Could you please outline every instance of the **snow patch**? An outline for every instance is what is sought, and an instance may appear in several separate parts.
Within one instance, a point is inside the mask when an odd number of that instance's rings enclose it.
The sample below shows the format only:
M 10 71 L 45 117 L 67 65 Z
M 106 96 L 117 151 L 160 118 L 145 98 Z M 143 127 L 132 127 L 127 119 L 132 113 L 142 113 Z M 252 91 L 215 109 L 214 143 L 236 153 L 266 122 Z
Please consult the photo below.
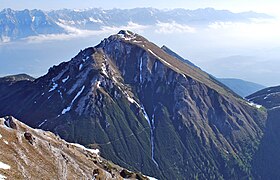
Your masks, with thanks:
M 80 64 L 79 66 L 79 70 L 81 70 L 83 66 L 83 64 Z
M 153 177 L 145 176 L 150 180 L 159 180 Z
M 58 86 L 57 82 L 56 84 L 53 78 L 52 80 L 52 86 L 50 90 L 47 92 L 51 92 L 55 90 Z
M 0 133 L 0 138 L 1 140 L 2 136 Z
M 99 88 L 100 88 L 101 81 L 97 81 L 96 83 L 96 87 Z
M 258 108 L 258 109 L 262 107 L 262 105 L 256 104 L 252 102 L 247 102 L 250 106 Z
M 136 38 L 135 34 L 133 34 L 129 32 L 126 30 L 125 31 L 121 31 L 118 35 L 119 37 L 127 41 L 134 40 Z
M 0 175 L 0 180 L 5 180 L 7 177 L 1 174 Z
M 135 103 L 135 100 L 129 96 L 127 96 L 128 101 L 132 103 Z
M 62 82 L 65 83 L 69 78 L 69 74 L 66 78 L 62 79 Z
M 108 78 L 109 77 L 107 71 L 105 63 L 102 63 L 101 69 L 103 74 Z
M 142 83 L 142 77 L 143 63 L 143 59 L 141 56 L 140 61 L 139 69 L 140 75 L 140 83 Z
M 8 141 L 4 140 L 3 140 L 6 145 L 10 144 L 9 143 Z
M 62 110 L 64 111 L 61 112 L 61 114 L 64 114 L 70 111 L 71 107 L 71 105 L 66 108 Z
M 65 25 L 70 25 L 68 24 L 72 25 L 75 25 L 76 23 L 72 20 L 69 21 L 61 19 L 58 19 L 59 22 L 58 23 L 61 22 L 59 23 L 63 23 Z
M 67 93 L 68 95 L 69 93 L 69 95 L 73 93 L 77 88 L 82 86 L 88 77 L 88 75 L 91 70 L 91 68 L 88 68 L 84 70 L 82 74 L 81 72 L 77 77 L 79 78 L 76 82 Z
M 0 161 L 0 169 L 9 169 L 12 168 L 8 165 Z
M 141 107 L 139 103 L 135 100 L 126 92 L 124 92 L 124 93 L 126 97 L 130 103 L 135 104 L 139 107 Z M 122 91 L 120 88 L 119 89 Z
M 82 145 L 75 143 L 69 143 L 69 144 L 77 147 L 82 149 L 91 153 L 93 153 L 97 155 L 101 154 L 100 153 L 100 150 L 98 149 L 91 149 L 87 148 Z
M 63 99 L 63 96 L 61 91 L 60 90 L 56 91 L 60 94 L 61 99 Z
M 80 96 L 83 91 L 85 87 L 86 86 L 83 86 L 80 91 L 79 91 L 71 102 L 71 103 L 67 108 L 63 109 L 62 113 L 60 114 L 64 114 L 69 111 L 70 111 L 71 108 L 75 100 Z
M 142 41 L 133 40 L 133 43 L 142 43 Z
M 275 93 L 271 93 L 267 94 L 264 98 L 264 100 L 268 98 L 270 96 L 278 95 L 280 93 L 277 92 Z
M 46 118 L 45 120 L 38 125 L 39 128 L 48 121 L 47 120 Z
M 272 110 L 280 108 L 280 106 L 276 106 L 271 108 L 268 110 Z
M 36 21 L 35 20 L 35 16 L 32 17 L 32 22 Z
M 155 147 L 154 142 L 154 131 L 155 127 L 154 122 L 154 115 L 153 113 L 151 121 L 149 117 L 148 116 L 148 115 L 145 110 L 143 104 L 141 107 L 142 113 L 143 111 L 144 116 L 148 123 L 150 127 L 150 131 L 151 137 L 150 136 L 151 146 L 151 154 L 153 162 L 155 163 L 158 168 L 159 166 L 157 162 L 154 157 L 154 151 Z
M 89 21 L 91 22 L 98 23 L 103 23 L 103 21 L 99 19 L 96 19 L 92 17 L 89 17 Z
M 58 86 L 59 85 L 55 82 L 57 81 L 62 77 L 67 70 L 68 69 L 63 69 L 57 76 L 52 79 L 52 88 L 48 91 L 50 92 L 55 90 Z

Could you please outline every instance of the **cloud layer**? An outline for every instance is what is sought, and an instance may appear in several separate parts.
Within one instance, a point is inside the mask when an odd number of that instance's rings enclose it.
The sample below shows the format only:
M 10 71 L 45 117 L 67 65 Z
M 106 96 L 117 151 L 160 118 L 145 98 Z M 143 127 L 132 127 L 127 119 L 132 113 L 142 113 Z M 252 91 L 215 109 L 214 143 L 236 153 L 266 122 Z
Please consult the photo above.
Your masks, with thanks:
M 155 32 L 158 33 L 168 34 L 175 33 L 192 33 L 196 32 L 196 29 L 193 27 L 187 25 L 181 24 L 179 24 L 174 21 L 170 23 L 164 22 L 159 22 L 156 24 L 156 28 Z

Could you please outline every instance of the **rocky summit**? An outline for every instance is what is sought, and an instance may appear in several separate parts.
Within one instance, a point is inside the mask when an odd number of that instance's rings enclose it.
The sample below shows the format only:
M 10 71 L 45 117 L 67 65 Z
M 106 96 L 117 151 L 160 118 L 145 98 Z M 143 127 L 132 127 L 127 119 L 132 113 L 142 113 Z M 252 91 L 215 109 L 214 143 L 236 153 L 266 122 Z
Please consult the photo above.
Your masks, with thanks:
M 198 68 L 182 61 L 167 53 L 157 46 L 143 37 L 130 31 L 122 30 L 117 34 L 110 36 L 94 47 L 90 47 L 82 51 L 69 61 L 50 68 L 47 74 L 34 80 L 24 80 L 11 83 L 1 83 L 0 94 L 0 116 L 12 115 L 33 127 L 51 131 L 68 141 L 75 143 L 79 143 L 88 147 L 100 149 L 102 156 L 124 167 L 161 179 L 239 179 L 252 177 L 251 162 L 262 137 L 266 119 L 266 111 L 243 100 L 216 80 Z

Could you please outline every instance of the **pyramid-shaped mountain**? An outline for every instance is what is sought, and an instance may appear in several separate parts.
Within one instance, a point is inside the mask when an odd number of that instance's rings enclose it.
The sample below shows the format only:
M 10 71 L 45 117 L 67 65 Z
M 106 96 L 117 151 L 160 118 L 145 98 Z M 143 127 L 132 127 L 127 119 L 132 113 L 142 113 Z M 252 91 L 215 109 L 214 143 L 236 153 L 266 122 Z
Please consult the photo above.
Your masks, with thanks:
M 12 115 L 33 127 L 52 131 L 68 141 L 82 144 L 89 147 L 99 148 L 102 156 L 124 167 L 161 179 L 222 179 L 237 179 L 251 177 L 250 164 L 253 155 L 263 134 L 263 129 L 266 119 L 266 113 L 237 96 L 206 73 L 168 54 L 157 46 L 138 34 L 123 30 L 103 40 L 99 45 L 85 49 L 72 59 L 57 66 L 51 67 L 46 75 L 32 81 L 26 80 L 9 83 L 0 86 L 0 116 Z

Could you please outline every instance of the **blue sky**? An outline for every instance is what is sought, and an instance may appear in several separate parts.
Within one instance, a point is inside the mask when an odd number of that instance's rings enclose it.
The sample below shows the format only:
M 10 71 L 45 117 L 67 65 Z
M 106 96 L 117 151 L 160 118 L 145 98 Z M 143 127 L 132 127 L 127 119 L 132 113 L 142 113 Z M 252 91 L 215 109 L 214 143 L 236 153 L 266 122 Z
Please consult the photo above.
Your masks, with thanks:
M 174 0 L 170 1 L 164 0 L 139 0 L 135 1 L 129 0 L 123 0 L 119 1 L 113 0 L 84 0 L 82 1 L 74 0 L 15 0 L 0 0 L 0 9 L 6 8 L 21 9 L 33 9 L 35 8 L 48 10 L 53 9 L 69 8 L 72 9 L 81 9 L 93 7 L 99 7 L 104 9 L 121 8 L 148 7 L 161 8 L 159 9 L 170 8 L 181 8 L 194 9 L 208 7 L 212 7 L 218 9 L 226 9 L 231 10 L 235 12 L 246 11 L 253 11 L 270 13 L 274 14 L 278 14 L 278 9 L 280 6 L 280 1 L 278 0 L 222 0 Z

